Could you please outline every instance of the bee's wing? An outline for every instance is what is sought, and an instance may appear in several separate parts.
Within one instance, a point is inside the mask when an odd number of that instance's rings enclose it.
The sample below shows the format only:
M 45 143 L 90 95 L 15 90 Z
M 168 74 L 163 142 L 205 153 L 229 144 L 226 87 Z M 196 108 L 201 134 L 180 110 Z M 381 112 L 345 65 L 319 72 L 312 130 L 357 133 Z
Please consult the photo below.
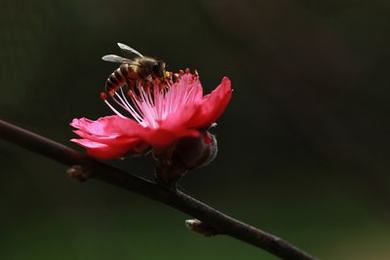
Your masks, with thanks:
M 140 57 L 144 57 L 143 56 L 141 53 L 134 49 L 122 43 L 117 43 L 117 44 L 121 50 L 125 52 L 125 53 L 129 53 L 134 54 Z
M 117 55 L 111 54 L 107 55 L 106 55 L 102 57 L 102 60 L 115 63 L 130 63 L 133 62 L 129 59 L 121 57 Z

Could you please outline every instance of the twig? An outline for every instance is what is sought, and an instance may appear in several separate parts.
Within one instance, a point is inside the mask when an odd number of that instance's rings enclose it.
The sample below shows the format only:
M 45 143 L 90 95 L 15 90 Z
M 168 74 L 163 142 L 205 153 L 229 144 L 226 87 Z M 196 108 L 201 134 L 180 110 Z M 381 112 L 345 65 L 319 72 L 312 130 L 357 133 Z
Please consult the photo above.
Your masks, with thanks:
M 42 155 L 66 165 L 70 166 L 79 165 L 91 170 L 91 175 L 90 177 L 137 193 L 154 200 L 170 206 L 195 218 L 212 227 L 221 234 L 225 234 L 253 245 L 263 249 L 274 255 L 284 259 L 317 259 L 284 240 L 278 237 L 256 228 L 233 218 L 207 205 L 180 191 L 176 191 L 170 190 L 160 185 L 140 177 L 132 175 L 126 172 L 111 166 L 95 160 L 72 149 L 49 139 L 36 134 L 1 120 L 0 121 L 0 138 L 20 146 L 31 151 Z

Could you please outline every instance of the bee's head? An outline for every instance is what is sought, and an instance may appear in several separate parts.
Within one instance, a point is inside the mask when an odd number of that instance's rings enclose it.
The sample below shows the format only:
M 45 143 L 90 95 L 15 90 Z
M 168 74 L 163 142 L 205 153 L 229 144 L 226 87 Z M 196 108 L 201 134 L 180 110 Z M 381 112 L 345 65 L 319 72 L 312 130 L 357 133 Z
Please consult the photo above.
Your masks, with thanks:
M 146 78 L 150 76 L 153 79 L 165 80 L 166 75 L 165 62 L 149 57 L 142 57 L 138 59 L 136 59 L 136 64 L 138 64 L 139 68 L 139 69 L 138 73 L 142 76 L 140 77 Z

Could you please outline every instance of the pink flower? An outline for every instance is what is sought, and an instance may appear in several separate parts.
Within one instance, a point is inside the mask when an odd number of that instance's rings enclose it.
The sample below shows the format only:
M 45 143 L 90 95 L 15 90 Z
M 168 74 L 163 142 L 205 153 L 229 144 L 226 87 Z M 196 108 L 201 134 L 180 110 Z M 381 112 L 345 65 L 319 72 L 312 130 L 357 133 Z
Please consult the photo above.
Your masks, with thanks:
M 122 87 L 112 94 L 112 100 L 111 104 L 106 98 L 104 102 L 117 114 L 100 118 L 95 121 L 86 118 L 74 119 L 70 125 L 78 130 L 73 131 L 82 139 L 72 139 L 72 141 L 86 148 L 89 155 L 102 159 L 109 159 L 122 157 L 129 153 L 141 153 L 151 148 L 156 151 L 165 150 L 181 139 L 191 137 L 202 137 L 206 140 L 208 136 L 205 132 L 222 114 L 230 101 L 232 93 L 230 80 L 225 76 L 217 88 L 208 95 L 203 96 L 203 90 L 198 75 L 187 71 L 180 73 L 176 81 L 170 80 L 164 87 L 160 81 L 147 85 L 139 81 L 134 89 L 130 89 L 126 94 Z M 129 114 L 131 118 L 126 116 L 125 113 Z

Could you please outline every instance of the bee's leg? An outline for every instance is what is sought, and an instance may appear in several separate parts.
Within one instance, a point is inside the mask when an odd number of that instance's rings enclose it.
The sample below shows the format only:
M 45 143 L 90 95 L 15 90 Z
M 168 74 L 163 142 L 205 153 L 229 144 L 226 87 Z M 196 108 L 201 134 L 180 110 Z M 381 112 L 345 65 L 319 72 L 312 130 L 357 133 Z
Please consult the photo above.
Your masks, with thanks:
M 153 81 L 153 77 L 150 75 L 146 77 L 144 81 L 147 82 L 152 83 Z

